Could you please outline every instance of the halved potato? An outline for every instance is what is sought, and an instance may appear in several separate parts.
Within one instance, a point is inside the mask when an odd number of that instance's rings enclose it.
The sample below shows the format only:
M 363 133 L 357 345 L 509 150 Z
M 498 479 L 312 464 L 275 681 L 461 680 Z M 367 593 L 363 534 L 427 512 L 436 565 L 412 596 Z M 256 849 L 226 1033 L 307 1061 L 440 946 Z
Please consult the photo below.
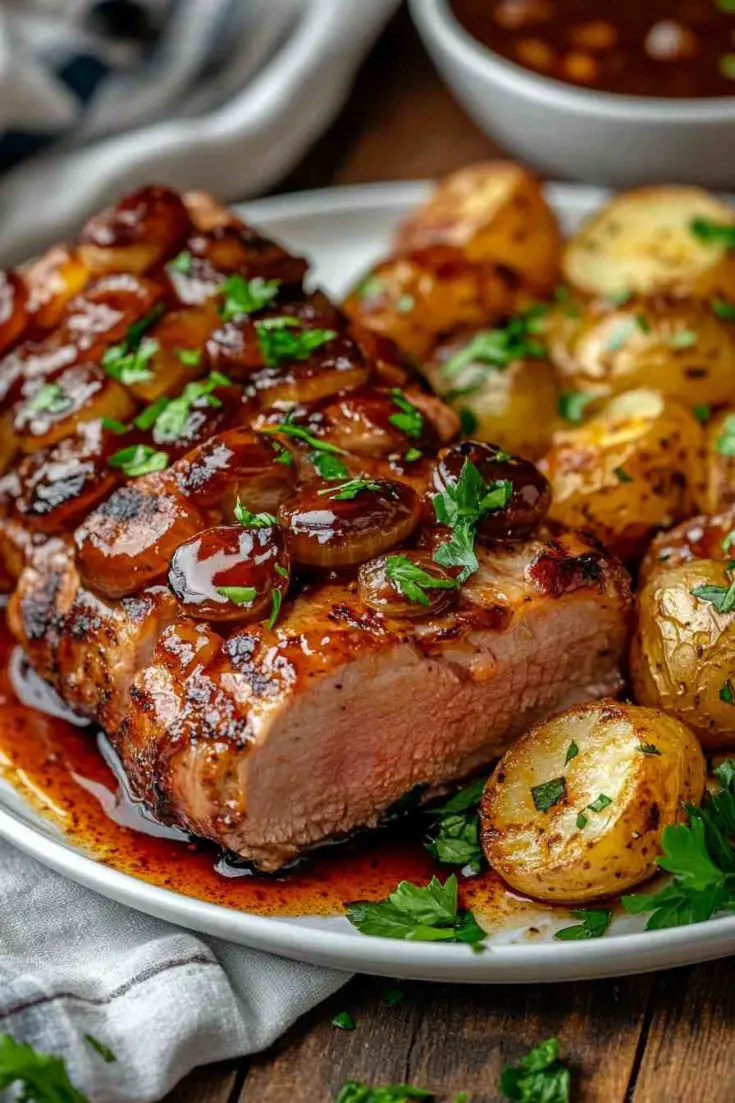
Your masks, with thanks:
M 514 360 L 505 367 L 496 367 L 482 361 L 481 357 L 463 361 L 456 370 L 452 369 L 452 361 L 466 350 L 472 350 L 474 340 L 485 331 L 470 331 L 440 342 L 431 358 L 421 369 L 433 390 L 460 413 L 467 411 L 474 422 L 470 434 L 473 438 L 498 444 L 508 451 L 534 460 L 549 446 L 558 410 L 558 391 L 554 369 L 547 359 L 526 357 Z
M 545 901 L 584 904 L 623 892 L 656 873 L 663 828 L 685 820 L 684 802 L 699 803 L 704 793 L 706 764 L 699 742 L 683 723 L 656 710 L 605 700 L 573 708 L 534 728 L 521 737 L 501 759 L 487 785 L 481 805 L 482 844 L 490 865 L 515 890 Z
M 689 410 L 652 390 L 641 389 L 620 394 L 604 402 L 589 420 L 578 427 L 556 431 L 550 450 L 538 465 L 552 484 L 553 499 L 549 517 L 567 527 L 588 529 L 625 559 L 640 554 L 653 530 L 670 525 L 693 511 L 693 490 L 703 449 L 703 430 Z
M 418 252 L 438 245 L 456 247 L 470 264 L 498 265 L 511 269 L 522 277 L 541 295 L 551 291 L 558 280 L 560 255 L 562 240 L 556 217 L 547 203 L 539 180 L 525 168 L 505 160 L 475 164 L 454 172 L 442 181 L 430 199 L 404 223 L 397 236 L 397 252 L 404 254 Z
M 575 288 L 590 295 L 651 294 L 670 292 L 705 298 L 720 294 L 730 297 L 735 296 L 735 257 L 725 235 L 716 231 L 718 227 L 735 228 L 735 211 L 705 191 L 694 187 L 650 186 L 620 193 L 588 220 L 568 242 L 562 257 L 564 278 Z
M 711 598 L 727 592 L 733 580 L 724 563 L 713 559 L 694 559 L 689 562 L 656 572 L 638 596 L 638 619 L 630 656 L 631 674 L 637 700 L 642 704 L 663 709 L 688 725 L 706 748 L 731 747 L 735 745 L 735 611 L 721 613 Z
M 615 307 L 600 299 L 576 305 L 574 315 L 562 305 L 552 312 L 548 326 L 549 355 L 557 370 L 563 388 L 607 395 L 645 386 L 678 399 L 690 407 L 721 404 L 731 399 L 735 374 L 735 342 L 732 329 L 715 315 L 710 304 L 699 300 L 657 296 L 632 298 L 623 305 Z

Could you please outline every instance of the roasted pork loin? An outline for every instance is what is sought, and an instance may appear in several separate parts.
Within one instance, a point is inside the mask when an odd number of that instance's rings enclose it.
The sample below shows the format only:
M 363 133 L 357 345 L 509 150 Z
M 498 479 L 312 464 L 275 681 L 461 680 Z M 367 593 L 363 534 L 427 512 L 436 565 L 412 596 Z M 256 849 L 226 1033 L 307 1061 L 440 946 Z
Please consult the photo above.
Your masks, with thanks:
M 105 728 L 136 795 L 163 821 L 212 840 L 266 870 L 276 870 L 319 843 L 380 822 L 406 793 L 438 794 L 490 761 L 525 727 L 569 705 L 619 691 L 630 609 L 629 579 L 623 567 L 590 537 L 545 529 L 548 487 L 533 466 L 488 445 L 460 442 L 456 415 L 422 387 L 392 345 L 351 324 L 322 294 L 303 292 L 304 263 L 207 200 L 151 187 L 89 223 L 79 246 L 6 280 L 9 321 L 1 329 L 3 520 L 0 549 L 14 586 L 9 621 L 36 669 L 73 709 Z

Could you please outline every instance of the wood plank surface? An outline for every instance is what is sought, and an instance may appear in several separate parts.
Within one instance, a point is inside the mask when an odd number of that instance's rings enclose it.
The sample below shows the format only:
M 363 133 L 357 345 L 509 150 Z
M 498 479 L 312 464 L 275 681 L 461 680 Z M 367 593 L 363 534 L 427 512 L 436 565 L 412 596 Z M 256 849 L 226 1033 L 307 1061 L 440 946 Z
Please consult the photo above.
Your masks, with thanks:
M 348 1078 L 375 1084 L 406 1081 L 434 1090 L 440 1100 L 452 1100 L 459 1091 L 468 1092 L 471 1103 L 499 1103 L 495 1084 L 502 1065 L 514 1062 L 545 1037 L 557 1036 L 573 1070 L 573 1103 L 733 1103 L 735 1099 L 735 969 L 728 961 L 651 976 L 561 985 L 474 987 L 405 983 L 403 1001 L 391 1008 L 384 999 L 385 981 L 357 977 L 345 990 L 300 1022 L 267 1053 L 239 1063 L 196 1071 L 171 1094 L 167 1103 L 329 1103 Z M 394 20 L 361 71 L 348 104 L 326 136 L 278 189 L 282 192 L 339 184 L 436 176 L 468 162 L 498 155 L 498 147 L 465 116 L 436 74 L 403 11 Z M 355 1032 L 343 1032 L 330 1025 L 332 1016 L 348 1009 L 358 1023 Z

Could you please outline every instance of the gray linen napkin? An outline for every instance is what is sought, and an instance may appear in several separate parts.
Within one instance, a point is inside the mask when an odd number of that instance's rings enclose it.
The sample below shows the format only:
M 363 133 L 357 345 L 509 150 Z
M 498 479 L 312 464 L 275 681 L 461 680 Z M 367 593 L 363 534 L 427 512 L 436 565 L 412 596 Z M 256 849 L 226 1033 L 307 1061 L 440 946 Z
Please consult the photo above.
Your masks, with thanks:
M 192 1067 L 263 1050 L 305 1012 L 330 995 L 350 978 L 347 974 L 292 962 L 184 930 L 109 901 L 53 873 L 4 842 L 0 847 L 0 1031 L 65 1058 L 71 1081 L 95 1103 L 146 1103 L 162 1098 Z M 84 1038 L 87 1033 L 109 1047 L 118 1059 L 108 1065 Z

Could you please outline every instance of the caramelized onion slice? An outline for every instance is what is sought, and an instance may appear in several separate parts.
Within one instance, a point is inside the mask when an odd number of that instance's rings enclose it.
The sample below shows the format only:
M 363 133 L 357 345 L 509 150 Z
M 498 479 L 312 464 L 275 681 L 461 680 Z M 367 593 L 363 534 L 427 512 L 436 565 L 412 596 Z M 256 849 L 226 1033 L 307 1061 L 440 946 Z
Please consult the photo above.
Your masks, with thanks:
M 340 568 L 358 565 L 405 541 L 418 524 L 422 510 L 420 499 L 412 488 L 405 484 L 387 480 L 364 480 L 358 479 L 330 485 L 316 482 L 305 485 L 296 495 L 281 506 L 279 516 L 286 529 L 287 546 L 295 561 L 305 565 L 324 568 Z
M 30 323 L 34 330 L 47 331 L 57 324 L 67 303 L 82 290 L 91 273 L 76 252 L 72 252 L 65 245 L 56 245 L 38 259 L 22 269 L 29 292 L 27 307 Z
M 75 534 L 78 568 L 83 585 L 105 597 L 114 599 L 130 595 L 145 586 L 165 579 L 172 556 L 178 546 L 191 538 L 206 527 L 207 521 L 192 503 L 186 501 L 170 487 L 170 477 L 153 475 L 145 477 L 120 488 L 88 517 Z
M 433 486 L 438 493 L 457 485 L 465 463 L 470 460 L 478 470 L 486 487 L 505 482 L 511 484 L 510 497 L 505 507 L 487 513 L 477 526 L 477 537 L 484 541 L 526 539 L 535 533 L 543 521 L 550 506 L 551 494 L 548 481 L 531 462 L 508 454 L 496 445 L 467 440 L 440 452 L 433 472 Z
M 191 221 L 182 200 L 173 190 L 159 186 L 148 186 L 124 197 L 118 203 L 90 219 L 82 231 L 79 253 L 81 260 L 94 272 L 127 272 L 142 273 L 173 251 L 191 229 Z
M 13 426 L 21 450 L 28 453 L 53 444 L 74 434 L 79 422 L 107 418 L 123 422 L 131 416 L 135 407 L 125 389 L 97 366 L 87 363 L 80 363 L 64 370 L 45 382 L 39 379 L 33 390 L 13 409 Z
M 265 435 L 259 435 L 244 427 L 238 427 L 222 433 L 177 462 L 171 472 L 181 492 L 197 504 L 206 508 L 219 506 L 228 520 L 234 520 L 234 509 L 238 499 L 253 512 L 276 512 L 281 503 L 291 494 L 295 486 L 296 470 L 291 452 L 282 444 Z
M 276 525 L 246 528 L 241 525 L 211 527 L 178 547 L 172 559 L 168 577 L 170 586 L 186 614 L 196 619 L 205 619 L 220 622 L 250 622 L 267 618 L 276 619 L 290 580 L 290 557 L 285 549 L 282 533 Z
M 435 562 L 427 551 L 402 550 L 371 560 L 360 567 L 358 577 L 360 596 L 366 605 L 388 617 L 414 619 L 437 615 L 456 602 L 457 586 L 455 578 L 446 570 Z

